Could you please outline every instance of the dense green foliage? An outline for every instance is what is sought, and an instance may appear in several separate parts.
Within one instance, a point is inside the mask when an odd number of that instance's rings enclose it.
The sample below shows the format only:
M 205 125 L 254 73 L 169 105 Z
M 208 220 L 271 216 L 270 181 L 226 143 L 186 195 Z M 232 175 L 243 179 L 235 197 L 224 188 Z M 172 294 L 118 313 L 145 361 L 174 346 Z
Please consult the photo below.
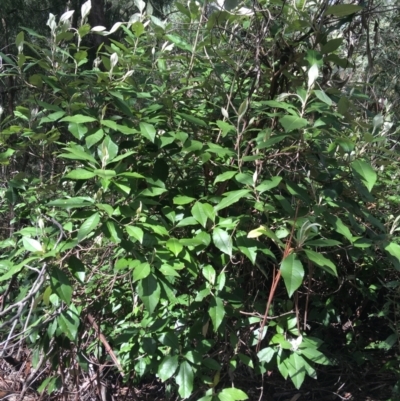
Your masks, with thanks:
M 18 105 L 1 113 L 0 160 L 9 179 L 0 190 L 2 220 L 11 222 L 10 230 L 2 228 L 0 265 L 1 311 L 0 337 L 5 350 L 24 343 L 33 353 L 33 365 L 38 369 L 48 361 L 52 374 L 40 384 L 39 391 L 60 392 L 70 386 L 64 374 L 80 377 L 89 371 L 88 360 L 114 364 L 114 370 L 137 382 L 153 374 L 166 384 L 166 398 L 178 393 L 181 399 L 230 401 L 247 399 L 246 388 L 235 387 L 235 373 L 246 366 L 257 378 L 275 370 L 300 389 L 307 375 L 316 380 L 318 367 L 341 363 L 333 342 L 326 334 L 335 329 L 342 354 L 361 367 L 370 348 L 387 352 L 398 343 L 396 301 L 400 263 L 397 185 L 392 182 L 398 177 L 397 133 L 389 99 L 381 104 L 365 79 L 360 84 L 338 76 L 356 68 L 357 59 L 346 53 L 345 30 L 357 19 L 367 18 L 362 6 L 347 4 L 260 2 L 247 9 L 213 12 L 195 2 L 179 4 L 170 22 L 146 14 L 146 4 L 137 0 L 137 12 L 128 23 L 115 23 L 109 31 L 88 25 L 89 1 L 79 10 L 48 17 L 48 36 L 25 27 L 15 37 L 16 54 L 2 53 L 2 80 L 12 78 L 19 91 Z M 357 336 L 358 326 L 378 318 L 388 326 L 383 338 Z M 94 32 L 111 37 L 92 56 L 84 40 Z M 395 370 L 391 360 L 386 367 Z

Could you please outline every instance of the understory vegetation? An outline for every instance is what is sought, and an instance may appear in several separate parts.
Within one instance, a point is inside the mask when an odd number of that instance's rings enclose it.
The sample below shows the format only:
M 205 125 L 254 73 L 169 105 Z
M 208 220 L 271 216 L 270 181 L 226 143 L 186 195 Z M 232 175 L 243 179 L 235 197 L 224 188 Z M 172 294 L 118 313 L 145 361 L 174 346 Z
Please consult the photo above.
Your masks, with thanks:
M 110 395 L 143 400 L 137 390 L 153 382 L 152 399 L 209 401 L 268 400 L 281 393 L 288 399 L 367 399 L 399 399 L 399 293 L 400 287 L 398 110 L 398 43 L 399 12 L 393 3 L 263 0 L 221 8 L 204 2 L 172 3 L 166 12 L 153 12 L 156 5 L 137 0 L 130 20 L 113 21 L 109 27 L 91 26 L 88 19 L 93 9 L 89 0 L 73 10 L 48 15 L 47 26 L 35 27 L 24 21 L 1 52 L 0 165 L 0 357 L 24 376 L 24 382 L 0 379 L 0 388 L 26 396 L 42 395 L 43 399 L 109 400 Z

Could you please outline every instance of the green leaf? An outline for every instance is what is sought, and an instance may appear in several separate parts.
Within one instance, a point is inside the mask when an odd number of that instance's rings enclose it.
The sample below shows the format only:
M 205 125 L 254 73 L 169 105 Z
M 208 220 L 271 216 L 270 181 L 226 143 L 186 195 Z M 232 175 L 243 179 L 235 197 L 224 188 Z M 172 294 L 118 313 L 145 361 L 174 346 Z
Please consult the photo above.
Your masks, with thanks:
M 247 400 L 248 396 L 242 390 L 235 388 L 224 388 L 218 395 L 218 399 L 221 401 L 236 401 Z
M 144 233 L 142 229 L 140 227 L 134 226 L 126 226 L 126 230 L 129 236 L 133 237 L 134 238 L 140 242 L 142 245 L 143 241 Z
M 194 226 L 198 225 L 198 222 L 195 218 L 190 216 L 191 217 L 184 218 L 178 222 L 177 227 L 192 226 L 190 225 Z
M 248 233 L 247 238 L 257 238 L 262 235 L 265 235 L 272 239 L 272 240 L 278 244 L 283 245 L 282 241 L 278 238 L 276 234 L 269 228 L 265 226 L 261 226 L 257 228 L 252 230 Z
M 337 272 L 336 267 L 333 263 L 333 262 L 328 259 L 321 254 L 313 251 L 305 249 L 305 252 L 308 258 L 314 263 L 319 266 L 324 270 L 333 275 L 337 277 Z
M 97 131 L 92 134 L 85 137 L 85 141 L 88 148 L 89 148 L 100 141 L 104 136 L 104 132 L 102 129 L 98 129 Z
M 118 161 L 122 160 L 127 157 L 132 156 L 130 155 L 136 154 L 136 151 L 128 151 L 128 152 L 121 154 L 112 159 L 113 164 L 114 163 Z
M 183 150 L 186 152 L 195 152 L 200 150 L 203 148 L 203 144 L 202 142 L 190 139 L 189 139 L 184 143 L 183 148 Z
M 245 196 L 251 191 L 247 190 L 236 190 L 238 191 L 234 191 L 228 192 L 224 194 L 224 198 L 221 200 L 219 204 L 214 207 L 214 210 L 217 211 L 221 210 L 235 203 Z
M 13 275 L 18 273 L 29 263 L 38 259 L 37 255 L 26 259 L 17 265 L 13 265 L 11 261 L 5 260 L 0 261 L 0 269 L 5 269 L 6 271 L 4 275 L 0 276 L 0 282 L 3 281 L 10 279 Z
M 213 241 L 216 247 L 221 251 L 226 254 L 230 256 L 232 256 L 232 251 L 233 247 L 232 240 L 229 234 L 225 231 L 217 227 L 213 230 L 212 236 L 213 240 Z
M 341 234 L 346 238 L 352 243 L 354 240 L 354 238 L 349 229 L 338 216 L 328 216 L 327 214 L 327 221 L 334 227 L 335 231 Z
M 269 180 L 262 181 L 255 189 L 261 193 L 262 193 L 278 186 L 282 179 L 282 177 L 276 176 L 274 177 L 273 177 Z
M 331 363 L 329 359 L 321 352 L 316 349 L 312 348 L 303 348 L 299 349 L 299 351 L 303 355 L 313 362 L 324 365 L 331 365 Z
M 183 50 L 191 52 L 193 51 L 192 46 L 180 37 L 176 35 L 175 35 L 167 34 L 169 35 L 165 35 L 167 39 L 173 43 L 178 47 Z
M 177 336 L 174 332 L 170 331 L 167 332 L 162 334 L 161 334 L 158 339 L 160 343 L 171 348 L 172 350 L 176 350 L 180 348 L 180 344 L 179 340 Z
M 184 118 L 187 121 L 195 125 L 197 125 L 201 126 L 205 128 L 208 128 L 208 126 L 206 122 L 196 117 L 186 113 L 178 112 L 177 114 Z
M 95 202 L 90 198 L 86 197 L 71 197 L 73 198 L 62 199 L 58 199 L 47 203 L 47 206 L 53 207 L 70 208 L 76 208 L 89 206 Z
M 138 281 L 144 279 L 149 276 L 151 272 L 151 268 L 149 263 L 148 262 L 144 262 L 137 265 L 135 266 L 132 275 L 134 283 L 136 281 Z
M 53 291 L 67 304 L 70 305 L 73 290 L 69 280 L 66 274 L 61 270 L 57 268 L 53 268 L 50 272 L 50 279 Z
M 308 121 L 307 120 L 297 116 L 287 115 L 283 116 L 285 117 L 280 118 L 280 122 L 284 129 L 286 133 L 290 132 L 294 130 L 303 128 L 308 125 Z
M 62 312 L 59 316 L 57 320 L 59 325 L 62 330 L 67 336 L 71 341 L 77 342 L 78 338 L 77 338 L 80 321 L 79 311 L 77 309 L 72 303 L 67 310 Z
M 93 172 L 98 176 L 105 179 L 109 179 L 116 176 L 116 172 L 113 170 L 107 170 L 99 169 L 95 169 Z
M 284 139 L 290 136 L 288 135 L 290 134 L 281 134 L 279 135 L 273 135 L 272 137 L 265 141 L 260 142 L 257 146 L 257 149 L 263 150 L 262 149 L 273 147 L 271 146 L 276 144 L 280 142 Z
M 329 106 L 331 106 L 332 105 L 332 101 L 328 95 L 322 90 L 314 90 L 314 92 L 317 98 L 328 105 Z
M 71 146 L 64 148 L 62 148 L 70 153 L 65 153 L 58 155 L 61 157 L 74 160 L 81 160 L 88 161 L 94 165 L 98 164 L 97 163 L 93 156 L 89 153 L 82 147 L 78 145 L 71 145 Z
M 323 45 L 321 50 L 322 54 L 332 53 L 333 52 L 338 49 L 343 42 L 343 38 L 335 38 L 337 39 L 332 39 L 328 41 L 325 45 Z
M 394 257 L 400 262 L 400 245 L 397 244 L 393 242 L 390 243 L 390 244 L 385 247 L 385 249 L 390 255 Z
M 299 390 L 304 381 L 306 372 L 304 366 L 304 360 L 301 355 L 295 352 L 292 352 L 289 358 L 290 367 L 289 368 L 289 375 L 294 385 Z
M 355 146 L 355 143 L 349 138 L 337 138 L 336 141 L 337 144 L 342 148 L 344 152 L 349 153 L 350 153 L 354 150 Z
M 183 249 L 183 247 L 179 240 L 175 238 L 170 238 L 166 243 L 166 247 L 177 257 Z
M 230 131 L 234 132 L 236 130 L 234 126 L 224 121 L 218 120 L 217 120 L 216 124 L 221 131 L 222 133 L 222 137 L 225 137 Z
M 0 153 L 0 163 L 6 165 L 8 165 L 10 162 L 10 158 L 15 152 L 16 151 L 10 148 L 5 151 L 7 152 L 4 152 Z
M 95 228 L 96 228 L 100 221 L 100 214 L 96 212 L 87 219 L 85 221 L 81 226 L 78 232 L 77 237 L 78 242 L 80 242 L 88 235 L 93 232 Z
M 259 351 L 257 354 L 258 357 L 260 362 L 264 362 L 269 363 L 272 359 L 276 352 L 273 347 L 268 347 Z
M 286 182 L 286 186 L 290 194 L 299 198 L 305 202 L 309 204 L 310 200 L 307 190 L 303 188 L 295 183 L 288 180 Z
M 153 143 L 154 143 L 156 134 L 156 131 L 153 125 L 144 122 L 140 122 L 139 127 L 140 125 L 140 131 L 142 135 L 143 136 L 147 139 Z
M 339 241 L 334 240 L 330 239 L 315 239 L 317 240 L 312 240 L 305 242 L 305 246 L 325 247 L 327 247 L 340 245 L 343 244 Z
M 180 396 L 183 398 L 189 398 L 193 391 L 193 386 L 194 374 L 191 366 L 188 361 L 183 361 L 180 366 L 179 371 L 175 379 L 175 380 L 179 387 L 178 391 Z
M 215 179 L 214 181 L 214 185 L 219 182 L 223 182 L 228 180 L 234 177 L 237 173 L 237 171 L 227 171 L 223 173 L 218 175 Z
M 215 283 L 216 276 L 216 272 L 214 268 L 210 265 L 205 265 L 202 270 L 202 273 L 203 275 L 210 284 L 214 285 Z
M 167 192 L 167 189 L 163 188 L 155 187 L 150 187 L 140 192 L 141 196 L 148 197 L 155 197 Z
M 68 258 L 68 266 L 71 271 L 72 275 L 82 284 L 84 283 L 86 274 L 84 265 L 81 260 L 76 257 L 76 256 L 73 255 Z
M 362 160 L 356 160 L 351 163 L 351 166 L 354 173 L 355 173 L 359 176 L 366 187 L 367 187 L 369 191 L 370 193 L 377 179 L 377 175 L 375 171 L 373 169 L 370 164 Z
M 149 314 L 152 314 L 159 302 L 160 298 L 161 289 L 159 284 L 157 280 L 153 274 L 151 274 L 140 281 L 138 285 L 138 293 L 146 309 L 148 310 Z
M 246 112 L 248 108 L 248 104 L 249 104 L 247 97 L 241 104 L 239 107 L 238 114 L 238 119 L 241 119 L 244 115 Z
M 253 247 L 242 246 L 238 246 L 238 248 L 244 255 L 248 257 L 252 264 L 255 265 L 257 254 L 258 248 L 253 246 Z
M 156 234 L 162 236 L 169 236 L 169 234 L 165 227 L 160 225 L 154 224 L 143 223 L 143 225 L 147 228 L 151 230 Z
M 279 354 L 278 352 L 278 356 L 276 360 L 277 362 L 279 372 L 285 379 L 286 380 L 288 378 L 289 374 L 288 364 L 289 362 L 286 357 L 287 353 L 282 350 L 281 349 Z M 284 358 L 281 354 L 285 355 Z
M 244 185 L 252 186 L 254 185 L 253 176 L 249 174 L 245 173 L 239 173 L 235 176 L 235 180 Z
M 209 314 L 211 318 L 215 332 L 217 331 L 219 327 L 222 322 L 225 315 L 225 311 L 223 301 L 221 298 L 217 297 L 213 297 L 210 302 Z
M 75 138 L 79 139 L 79 140 L 83 138 L 86 133 L 87 133 L 88 129 L 85 125 L 81 124 L 71 123 L 68 125 L 68 129 Z
M 190 197 L 186 196 L 177 196 L 173 198 L 173 203 L 177 205 L 184 205 L 192 202 L 195 201 L 195 198 Z
M 166 276 L 169 276 L 180 277 L 179 273 L 171 266 L 166 264 L 162 264 L 160 268 L 160 272 Z
M 40 123 L 41 126 L 44 123 L 57 121 L 58 120 L 66 114 L 65 111 L 57 111 L 53 113 L 52 113 L 45 117 L 41 118 Z
M 61 119 L 60 122 L 70 122 L 74 123 L 79 124 L 87 123 L 97 121 L 95 118 L 79 114 L 77 114 L 73 116 L 68 116 Z
M 191 210 L 191 212 L 193 216 L 205 229 L 206 226 L 207 220 L 209 217 L 212 222 L 215 218 L 215 214 L 214 209 L 210 204 L 206 203 L 196 202 L 193 206 Z
M 297 255 L 292 253 L 282 260 L 280 269 L 282 277 L 285 283 L 289 297 L 291 297 L 295 291 L 299 288 L 303 281 L 304 275 L 304 269 L 301 262 L 297 259 Z
M 42 252 L 44 251 L 43 247 L 40 242 L 32 238 L 27 237 L 23 237 L 22 239 L 24 248 L 28 251 L 33 252 Z
M 104 158 L 107 163 L 111 161 L 117 156 L 118 152 L 118 145 L 112 141 L 111 137 L 108 134 L 104 139 L 101 145 L 98 146 L 98 153 L 102 160 L 103 160 Z M 105 165 L 106 163 L 102 164 Z
M 303 359 L 303 362 L 304 368 L 308 376 L 314 379 L 317 379 L 317 373 L 314 367 L 305 359 Z
M 66 174 L 65 177 L 66 178 L 72 179 L 75 180 L 86 180 L 94 177 L 95 175 L 96 174 L 92 171 L 87 170 L 85 169 L 80 168 L 73 170 Z
M 136 134 L 138 132 L 136 129 L 130 128 L 128 126 L 117 124 L 115 121 L 111 120 L 102 120 L 101 123 L 102 125 L 110 128 L 114 130 L 122 133 L 126 135 Z
M 175 356 L 166 355 L 160 363 L 158 369 L 158 375 L 162 381 L 165 381 L 172 377 L 175 373 L 178 367 L 178 355 L 173 355 Z
M 341 17 L 353 14 L 363 9 L 363 7 L 352 4 L 341 4 L 339 5 L 333 5 L 327 8 L 324 14 L 327 15 L 331 15 L 331 14 L 338 17 Z
M 24 32 L 22 31 L 20 31 L 17 35 L 16 37 L 15 44 L 18 49 L 19 53 L 22 53 L 22 48 L 20 49 L 18 48 L 22 47 L 24 40 Z
M 103 226 L 103 231 L 110 240 L 116 244 L 120 243 L 123 239 L 123 235 L 121 230 L 118 224 L 117 224 L 112 220 L 108 219 L 106 223 L 106 227 Z

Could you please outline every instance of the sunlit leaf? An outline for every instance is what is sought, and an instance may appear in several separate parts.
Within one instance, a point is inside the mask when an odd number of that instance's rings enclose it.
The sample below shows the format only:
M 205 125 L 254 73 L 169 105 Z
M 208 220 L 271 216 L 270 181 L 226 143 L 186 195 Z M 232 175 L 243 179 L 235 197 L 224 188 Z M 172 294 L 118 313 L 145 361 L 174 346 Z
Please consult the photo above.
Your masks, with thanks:
M 183 398 L 188 398 L 192 393 L 193 389 L 193 385 L 194 375 L 193 370 L 191 366 L 188 361 L 183 361 L 180 366 L 178 373 L 176 376 L 175 380 L 179 387 L 178 391 L 180 396 Z
M 192 52 L 192 46 L 187 42 L 179 36 L 170 34 L 168 34 L 167 36 L 166 34 L 166 38 L 173 43 L 178 47 L 183 50 L 185 50 L 191 52 Z
M 224 388 L 218 395 L 218 399 L 221 401 L 234 401 L 238 400 L 239 401 L 248 399 L 248 397 L 245 392 L 239 389 L 235 388 L 231 387 L 233 388 Z
M 217 211 L 221 210 L 237 202 L 242 198 L 249 194 L 251 192 L 248 190 L 236 190 L 238 191 L 234 191 L 228 192 L 224 194 L 224 198 L 214 207 L 214 210 Z
M 356 13 L 356 12 L 360 11 L 364 8 L 362 7 L 357 5 L 351 4 L 338 4 L 340 5 L 335 5 L 329 6 L 326 10 L 324 14 L 326 15 L 330 15 L 331 14 L 338 17 L 341 17 Z
M 356 160 L 351 163 L 351 165 L 354 173 L 358 175 L 361 179 L 364 184 L 368 189 L 371 192 L 372 189 L 375 184 L 377 179 L 377 175 L 373 168 L 372 168 L 370 164 L 365 161 L 361 160 Z
M 22 238 L 23 244 L 25 249 L 31 252 L 42 252 L 45 250 L 39 241 L 29 237 L 24 237 Z
M 143 242 L 144 233 L 143 231 L 140 227 L 134 226 L 126 226 L 126 230 L 129 236 L 133 237 L 141 243 Z
M 74 123 L 79 124 L 87 123 L 97 121 L 96 119 L 92 117 L 79 114 L 77 114 L 73 116 L 68 116 L 61 119 L 60 122 L 70 122 Z
M 166 246 L 175 256 L 176 257 L 180 254 L 183 249 L 183 247 L 179 240 L 175 238 L 171 238 L 166 242 Z
M 214 330 L 215 331 L 217 331 L 222 322 L 225 315 L 225 310 L 224 306 L 223 301 L 221 298 L 217 297 L 213 297 L 210 302 L 209 314 L 213 324 Z
M 85 221 L 81 226 L 78 232 L 77 237 L 77 238 L 79 242 L 83 240 L 86 236 L 92 233 L 99 223 L 100 221 L 100 215 L 99 213 L 95 213 L 92 215 L 87 219 Z
M 66 174 L 65 177 L 66 178 L 72 179 L 75 180 L 86 180 L 94 177 L 95 175 L 96 174 L 92 171 L 91 171 L 84 169 L 79 168 L 74 170 L 73 170 Z
M 153 125 L 144 122 L 140 122 L 139 127 L 140 125 L 140 131 L 143 136 L 150 141 L 154 143 L 155 138 L 156 134 L 156 131 Z
M 304 269 L 301 262 L 297 257 L 296 254 L 292 253 L 285 258 L 283 260 L 280 267 L 282 277 L 284 281 L 289 297 L 291 297 L 295 291 L 299 288 L 303 281 L 304 275 Z
M 294 130 L 303 128 L 308 125 L 308 121 L 307 120 L 297 116 L 289 115 L 287 115 L 283 117 L 279 119 L 279 120 L 285 131 L 286 132 L 290 132 Z
M 292 352 L 289 358 L 290 366 L 289 371 L 289 375 L 294 385 L 299 390 L 304 381 L 306 372 L 304 366 L 304 361 L 303 357 L 299 354 L 295 352 Z
M 269 363 L 272 359 L 274 356 L 276 352 L 273 347 L 267 347 L 258 352 L 257 356 L 258 356 L 260 362 L 265 362 Z
M 317 98 L 325 103 L 329 106 L 333 105 L 332 104 L 332 101 L 328 95 L 322 90 L 314 90 L 314 92 Z
M 229 254 L 227 255 L 232 256 L 232 248 L 233 250 L 232 240 L 229 234 L 225 231 L 217 227 L 213 230 L 212 236 L 213 240 L 213 241 L 216 247 L 224 253 Z
M 160 363 L 158 369 L 158 375 L 162 381 L 165 381 L 172 377 L 175 373 L 178 367 L 178 355 L 173 356 L 169 355 L 166 355 Z
M 76 257 L 75 255 L 71 255 L 68 259 L 67 263 L 70 270 L 71 270 L 72 274 L 79 282 L 83 284 L 86 276 L 85 267 L 81 260 Z
M 394 257 L 400 262 L 400 245 L 396 244 L 398 243 L 391 242 L 390 244 L 385 247 L 385 249 L 390 255 Z
M 139 281 L 138 290 L 138 294 L 149 313 L 152 314 L 159 302 L 161 289 L 159 284 L 157 280 L 153 274 L 151 274 Z
M 60 298 L 63 301 L 67 304 L 70 304 L 73 290 L 70 282 L 67 275 L 61 270 L 55 267 L 50 271 L 50 280 L 53 290 Z
M 335 276 L 337 276 L 337 272 L 336 267 L 333 263 L 332 261 L 331 261 L 321 254 L 313 251 L 305 249 L 306 250 L 304 250 L 308 258 L 317 265 L 321 267 L 322 269 Z

